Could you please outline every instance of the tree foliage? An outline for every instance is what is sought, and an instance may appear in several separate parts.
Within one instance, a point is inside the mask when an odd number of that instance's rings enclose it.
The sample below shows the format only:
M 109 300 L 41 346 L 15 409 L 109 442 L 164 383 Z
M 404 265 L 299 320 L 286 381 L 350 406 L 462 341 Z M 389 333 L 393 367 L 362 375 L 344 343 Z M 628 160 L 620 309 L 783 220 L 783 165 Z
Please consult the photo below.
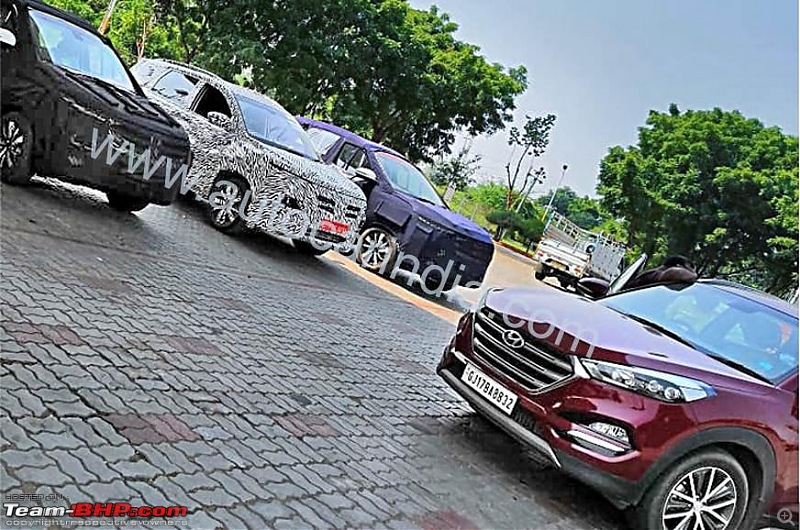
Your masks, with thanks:
M 603 206 L 615 216 L 625 219 L 630 244 L 658 258 L 668 253 L 691 255 L 703 274 L 742 280 L 777 293 L 783 293 L 796 283 L 798 250 L 798 139 L 784 134 L 777 127 L 767 128 L 757 120 L 746 118 L 736 111 L 680 111 L 673 105 L 668 113 L 651 111 L 645 126 L 640 129 L 638 144 L 629 148 L 613 147 L 601 163 L 598 187 Z
M 477 47 L 454 38 L 458 26 L 434 7 L 427 11 L 414 9 L 404 0 L 239 0 L 223 3 L 206 0 L 175 0 L 166 4 L 170 23 L 179 28 L 181 60 L 194 62 L 231 80 L 246 70 L 250 86 L 279 100 L 291 112 L 329 120 L 402 151 L 416 161 L 432 161 L 437 154 L 449 153 L 458 129 L 473 135 L 496 132 L 510 120 L 515 98 L 527 88 L 525 67 L 509 68 L 488 62 Z
M 471 143 L 465 142 L 463 146 L 452 156 L 446 158 L 442 157 L 433 164 L 430 171 L 430 177 L 433 182 L 440 186 L 448 186 L 452 184 L 456 190 L 463 190 L 473 183 L 474 177 L 480 169 L 480 164 L 482 159 L 481 155 L 475 155 L 471 154 Z
M 459 129 L 473 135 L 496 132 L 510 122 L 515 98 L 527 88 L 527 73 L 525 67 L 508 68 L 488 61 L 477 46 L 456 39 L 457 25 L 435 7 L 426 11 L 412 8 L 406 0 L 237 0 L 224 3 L 208 0 L 118 0 L 108 34 L 128 64 L 136 61 L 142 43 L 145 56 L 178 59 L 210 70 L 231 81 L 242 80 L 253 88 L 276 99 L 291 112 L 326 119 L 398 149 L 416 161 L 431 161 L 438 155 L 449 153 Z M 54 0 L 54 4 L 99 25 L 107 6 L 107 0 Z

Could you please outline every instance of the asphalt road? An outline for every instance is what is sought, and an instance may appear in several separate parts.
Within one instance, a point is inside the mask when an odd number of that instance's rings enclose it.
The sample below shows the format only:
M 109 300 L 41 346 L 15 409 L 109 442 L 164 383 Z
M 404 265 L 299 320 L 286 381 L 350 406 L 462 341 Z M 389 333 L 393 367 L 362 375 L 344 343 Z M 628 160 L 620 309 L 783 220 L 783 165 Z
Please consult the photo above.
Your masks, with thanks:
M 551 469 L 473 413 L 434 373 L 434 366 L 453 329 L 452 320 L 475 293 L 459 293 L 454 302 L 442 304 L 362 271 L 342 258 L 307 258 L 282 241 L 251 233 L 233 239 L 212 229 L 195 206 L 151 207 L 133 216 L 111 211 L 100 194 L 37 179 L 30 188 L 0 187 L 0 259 L 2 318 L 0 325 L 0 486 L 6 503 L 12 494 L 42 494 L 39 505 L 121 501 L 136 505 L 186 506 L 188 528 L 356 528 L 609 530 L 622 528 L 620 515 L 593 491 Z M 525 263 L 499 252 L 489 275 L 488 284 L 534 282 Z

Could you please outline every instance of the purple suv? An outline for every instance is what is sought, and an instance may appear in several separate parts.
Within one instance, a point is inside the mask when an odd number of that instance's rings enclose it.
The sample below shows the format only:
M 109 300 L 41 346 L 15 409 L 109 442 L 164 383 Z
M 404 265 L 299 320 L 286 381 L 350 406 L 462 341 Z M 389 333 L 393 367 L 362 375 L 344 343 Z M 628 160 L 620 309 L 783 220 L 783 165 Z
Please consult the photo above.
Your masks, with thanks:
M 418 274 L 427 291 L 441 293 L 459 285 L 474 288 L 480 286 L 494 253 L 494 247 L 490 234 L 472 221 L 450 210 L 434 188 L 421 171 L 399 153 L 385 146 L 375 143 L 334 125 L 300 117 L 299 121 L 326 162 L 336 165 L 360 186 L 368 199 L 366 222 L 363 226 L 358 258 L 362 266 L 375 272 L 388 273 L 398 269 Z

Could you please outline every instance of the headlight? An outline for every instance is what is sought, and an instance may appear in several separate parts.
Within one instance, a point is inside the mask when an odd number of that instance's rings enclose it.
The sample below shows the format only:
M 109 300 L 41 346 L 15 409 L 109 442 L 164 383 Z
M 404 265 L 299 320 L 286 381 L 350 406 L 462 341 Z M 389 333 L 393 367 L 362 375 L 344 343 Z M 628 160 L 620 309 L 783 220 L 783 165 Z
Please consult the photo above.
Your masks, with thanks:
M 581 359 L 580 361 L 592 378 L 601 381 L 665 402 L 672 403 L 692 402 L 715 395 L 714 389 L 702 382 L 684 377 L 637 367 L 627 366 L 593 360 Z

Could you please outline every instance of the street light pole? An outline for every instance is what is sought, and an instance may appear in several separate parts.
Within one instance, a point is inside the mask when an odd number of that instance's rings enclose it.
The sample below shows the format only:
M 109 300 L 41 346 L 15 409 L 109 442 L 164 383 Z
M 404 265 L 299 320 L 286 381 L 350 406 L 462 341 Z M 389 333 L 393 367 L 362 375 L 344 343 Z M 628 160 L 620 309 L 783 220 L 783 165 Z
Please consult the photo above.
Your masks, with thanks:
M 557 193 L 561 186 L 563 182 L 568 167 L 567 163 L 562 166 L 562 173 L 560 177 L 557 185 L 551 196 L 551 198 L 545 210 L 544 215 L 542 219 L 544 222 L 551 208 Z

